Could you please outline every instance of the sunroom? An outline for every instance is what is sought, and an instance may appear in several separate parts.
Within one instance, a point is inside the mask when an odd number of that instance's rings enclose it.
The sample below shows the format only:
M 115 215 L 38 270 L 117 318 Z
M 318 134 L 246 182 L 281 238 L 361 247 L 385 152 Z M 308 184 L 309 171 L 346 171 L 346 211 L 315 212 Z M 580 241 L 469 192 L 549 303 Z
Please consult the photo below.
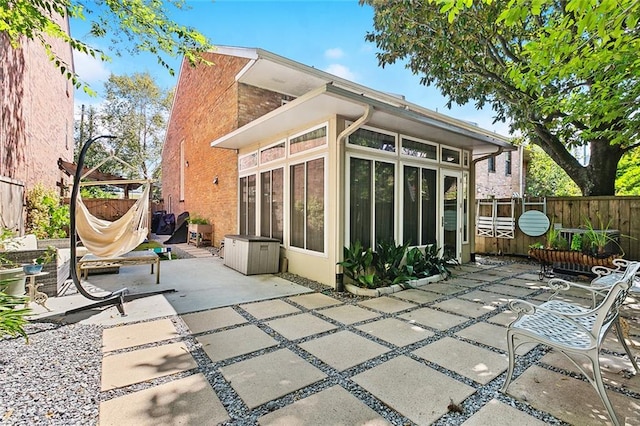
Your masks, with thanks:
M 472 252 L 473 158 L 513 148 L 506 140 L 500 136 L 383 94 L 378 97 L 363 94 L 331 84 L 326 84 L 212 142 L 213 147 L 236 149 L 238 153 L 238 195 L 237 230 L 239 234 L 256 235 L 278 239 L 281 244 L 281 258 L 285 259 L 290 272 L 333 286 L 341 271 L 337 263 L 342 260 L 343 247 L 359 241 L 367 248 L 385 239 L 417 246 L 435 244 L 460 261 L 468 261 Z

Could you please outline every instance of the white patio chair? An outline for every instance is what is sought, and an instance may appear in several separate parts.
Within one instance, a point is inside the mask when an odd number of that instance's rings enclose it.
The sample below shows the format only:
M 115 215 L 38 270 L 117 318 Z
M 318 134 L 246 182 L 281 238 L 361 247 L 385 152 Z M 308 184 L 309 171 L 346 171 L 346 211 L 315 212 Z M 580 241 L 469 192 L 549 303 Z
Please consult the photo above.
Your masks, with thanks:
M 507 338 L 509 357 L 509 365 L 505 382 L 501 389 L 505 394 L 511 381 L 515 365 L 515 351 L 521 344 L 532 341 L 544 344 L 561 352 L 580 370 L 598 393 L 614 424 L 620 425 L 605 390 L 600 369 L 599 354 L 604 337 L 611 327 L 618 322 L 618 311 L 626 297 L 628 290 L 640 266 L 639 262 L 633 262 L 628 265 L 623 277 L 608 289 L 598 289 L 560 279 L 551 279 L 548 284 L 557 293 L 573 288 L 581 288 L 592 293 L 596 292 L 604 297 L 596 307 L 590 308 L 558 300 L 550 300 L 539 305 L 521 300 L 512 300 L 509 304 L 510 308 L 519 315 L 507 328 Z M 571 358 L 571 355 L 587 357 L 591 362 L 593 375 Z M 517 336 L 518 344 L 514 344 Z

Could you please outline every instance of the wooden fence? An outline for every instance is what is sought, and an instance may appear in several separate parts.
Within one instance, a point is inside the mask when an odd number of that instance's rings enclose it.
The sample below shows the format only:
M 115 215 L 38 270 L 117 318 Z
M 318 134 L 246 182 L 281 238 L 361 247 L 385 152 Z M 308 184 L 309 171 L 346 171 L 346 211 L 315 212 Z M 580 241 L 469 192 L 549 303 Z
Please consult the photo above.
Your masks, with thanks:
M 550 197 L 546 199 L 546 213 L 552 223 L 563 228 L 584 228 L 584 218 L 589 218 L 594 228 L 599 228 L 599 214 L 605 226 L 610 222 L 609 229 L 619 230 L 621 235 L 620 244 L 626 258 L 632 260 L 640 260 L 640 196 L 631 197 Z M 522 200 L 516 200 L 514 211 L 516 222 L 515 239 L 482 237 L 475 235 L 475 253 L 483 254 L 526 255 L 531 244 L 545 241 L 545 236 L 531 237 L 523 234 L 516 223 L 523 211 Z M 497 200 L 504 203 L 499 203 L 497 216 L 511 216 L 509 200 Z M 527 210 L 533 209 L 542 210 L 541 206 L 531 207 L 527 206 Z
M 83 202 L 91 214 L 96 217 L 104 220 L 113 221 L 123 216 L 133 205 L 138 200 L 134 199 L 123 199 L 101 198 L 83 198 Z M 153 202 L 150 209 L 151 213 L 158 211 L 163 210 L 162 203 L 157 203 Z M 64 204 L 69 204 L 69 199 L 68 198 L 64 199 Z

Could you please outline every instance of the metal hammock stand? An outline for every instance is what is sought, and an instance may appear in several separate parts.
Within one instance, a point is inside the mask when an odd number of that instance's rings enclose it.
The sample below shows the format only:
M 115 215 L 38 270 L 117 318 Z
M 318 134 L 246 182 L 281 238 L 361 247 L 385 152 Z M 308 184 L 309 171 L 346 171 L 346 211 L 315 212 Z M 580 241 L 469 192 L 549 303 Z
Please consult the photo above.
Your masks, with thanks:
M 102 138 L 112 139 L 116 136 L 102 135 L 90 139 L 85 142 L 80 152 L 77 163 L 77 168 L 78 172 L 75 173 L 70 203 L 70 241 L 71 261 L 70 271 L 72 280 L 79 293 L 86 298 L 95 301 L 94 303 L 64 312 L 67 315 L 98 307 L 115 305 L 121 316 L 125 316 L 124 305 L 125 302 L 137 299 L 160 294 L 175 292 L 175 289 L 168 289 L 151 292 L 139 293 L 130 294 L 127 288 L 120 289 L 103 296 L 96 296 L 87 291 L 82 285 L 77 273 L 77 267 L 76 246 L 77 242 L 76 225 L 76 209 L 78 192 L 81 185 L 80 184 L 81 175 L 79 171 L 83 170 L 84 164 L 84 159 L 89 146 L 95 141 Z M 123 181 L 120 183 L 131 183 L 131 181 Z

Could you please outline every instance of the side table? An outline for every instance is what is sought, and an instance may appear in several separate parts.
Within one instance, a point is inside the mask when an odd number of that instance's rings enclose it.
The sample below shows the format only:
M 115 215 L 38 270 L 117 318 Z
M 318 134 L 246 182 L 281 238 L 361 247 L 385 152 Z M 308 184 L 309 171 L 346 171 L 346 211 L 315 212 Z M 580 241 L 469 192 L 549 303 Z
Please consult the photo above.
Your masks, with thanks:
M 46 309 L 50 312 L 51 310 L 45 305 L 48 299 L 48 295 L 37 290 L 43 284 L 36 284 L 36 277 L 42 276 L 49 275 L 49 272 L 41 272 L 34 274 L 27 274 L 26 276 L 29 281 L 27 285 L 28 290 L 27 294 L 28 296 L 28 300 L 25 304 L 25 307 L 28 307 L 30 302 L 34 302 L 40 305 Z

